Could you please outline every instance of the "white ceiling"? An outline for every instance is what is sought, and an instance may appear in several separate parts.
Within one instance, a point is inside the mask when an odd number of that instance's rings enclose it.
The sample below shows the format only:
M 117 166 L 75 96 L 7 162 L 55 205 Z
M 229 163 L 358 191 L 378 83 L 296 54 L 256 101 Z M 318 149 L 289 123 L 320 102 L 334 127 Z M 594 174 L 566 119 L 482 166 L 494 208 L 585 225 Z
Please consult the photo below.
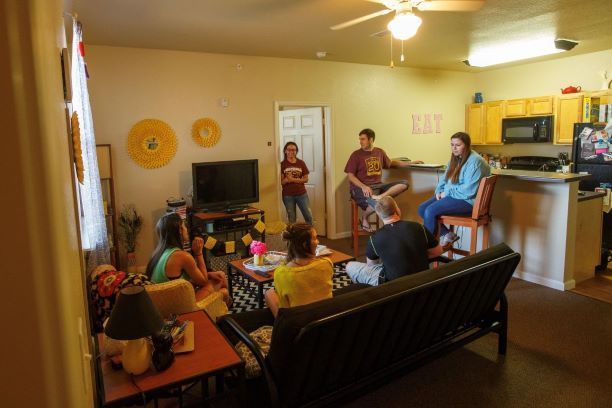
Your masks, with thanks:
M 370 35 L 386 29 L 386 25 L 393 17 L 393 13 L 338 31 L 329 30 L 330 26 L 383 9 L 382 5 L 362 0 L 70 0 L 66 0 L 83 24 L 86 44 L 263 56 L 317 60 L 316 51 L 327 51 L 326 60 L 381 65 L 390 65 L 391 47 L 389 35 L 378 37 Z M 405 63 L 399 63 L 400 41 L 394 41 L 394 61 L 396 66 L 404 66 L 467 71 L 480 71 L 484 69 L 465 66 L 461 61 L 467 58 L 471 50 L 497 43 L 547 35 L 581 42 L 571 51 L 537 59 L 541 60 L 604 50 L 612 48 L 612 2 L 608 0 L 487 0 L 483 8 L 476 12 L 415 12 L 424 20 L 415 37 L 404 42 Z

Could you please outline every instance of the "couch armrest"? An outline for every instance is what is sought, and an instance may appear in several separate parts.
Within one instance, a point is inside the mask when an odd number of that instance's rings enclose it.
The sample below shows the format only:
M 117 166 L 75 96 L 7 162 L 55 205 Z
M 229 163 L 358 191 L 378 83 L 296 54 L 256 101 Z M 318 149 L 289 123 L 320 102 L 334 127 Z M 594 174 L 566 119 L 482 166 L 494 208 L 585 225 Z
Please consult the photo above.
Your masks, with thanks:
M 145 286 L 145 289 L 149 295 L 153 303 L 163 317 L 167 317 L 172 314 L 180 314 L 198 310 L 195 300 L 195 292 L 191 283 L 183 279 L 177 279 L 172 281 Z
M 200 310 L 204 310 L 210 317 L 214 322 L 219 317 L 228 314 L 228 308 L 223 299 L 223 294 L 220 292 L 214 292 L 205 298 L 196 302 L 196 307 Z
M 269 308 L 264 308 L 240 313 L 232 314 L 231 317 L 237 324 L 247 332 L 251 332 L 256 329 L 262 326 L 266 325 L 273 326 L 275 320 Z

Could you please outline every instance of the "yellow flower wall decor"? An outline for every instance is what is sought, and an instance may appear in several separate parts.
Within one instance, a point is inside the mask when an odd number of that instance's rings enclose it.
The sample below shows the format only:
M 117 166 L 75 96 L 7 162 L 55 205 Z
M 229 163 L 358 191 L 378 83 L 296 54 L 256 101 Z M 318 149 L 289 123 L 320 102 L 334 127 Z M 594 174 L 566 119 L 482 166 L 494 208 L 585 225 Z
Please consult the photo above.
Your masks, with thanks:
M 84 165 L 82 156 L 82 152 L 80 130 L 78 115 L 76 111 L 73 111 L 71 118 L 72 138 L 73 146 L 74 158 L 76 169 L 77 178 L 80 184 L 84 184 Z
M 221 131 L 220 127 L 216 121 L 210 118 L 202 118 L 197 120 L 193 123 L 192 130 L 192 137 L 195 142 L 201 146 L 206 147 L 211 147 L 218 143 L 221 136 Z
M 128 154 L 136 163 L 142 167 L 150 169 L 161 167 L 169 163 L 176 153 L 177 147 L 177 139 L 174 131 L 168 124 L 160 120 L 154 119 L 147 119 L 137 122 L 131 129 L 128 136 Z

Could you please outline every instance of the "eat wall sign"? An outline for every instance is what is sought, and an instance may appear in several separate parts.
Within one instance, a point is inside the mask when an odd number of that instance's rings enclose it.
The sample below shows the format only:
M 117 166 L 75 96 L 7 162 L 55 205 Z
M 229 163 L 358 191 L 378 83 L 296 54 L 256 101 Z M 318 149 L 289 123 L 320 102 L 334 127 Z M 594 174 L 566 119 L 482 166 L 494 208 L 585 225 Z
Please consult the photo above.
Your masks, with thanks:
M 412 114 L 412 119 L 413 123 L 412 134 L 422 134 L 441 133 L 441 129 L 442 113 L 435 113 L 433 114 L 423 114 L 425 115 L 417 114 Z

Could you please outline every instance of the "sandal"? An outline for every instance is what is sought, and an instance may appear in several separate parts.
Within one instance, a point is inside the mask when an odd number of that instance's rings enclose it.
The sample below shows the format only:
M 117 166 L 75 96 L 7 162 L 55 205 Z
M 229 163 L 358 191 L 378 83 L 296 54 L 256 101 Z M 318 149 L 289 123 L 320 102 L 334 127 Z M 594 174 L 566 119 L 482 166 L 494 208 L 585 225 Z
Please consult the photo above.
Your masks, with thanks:
M 362 223 L 361 222 L 360 229 L 366 232 L 371 233 L 375 231 L 370 225 L 369 222 L 367 225 Z

